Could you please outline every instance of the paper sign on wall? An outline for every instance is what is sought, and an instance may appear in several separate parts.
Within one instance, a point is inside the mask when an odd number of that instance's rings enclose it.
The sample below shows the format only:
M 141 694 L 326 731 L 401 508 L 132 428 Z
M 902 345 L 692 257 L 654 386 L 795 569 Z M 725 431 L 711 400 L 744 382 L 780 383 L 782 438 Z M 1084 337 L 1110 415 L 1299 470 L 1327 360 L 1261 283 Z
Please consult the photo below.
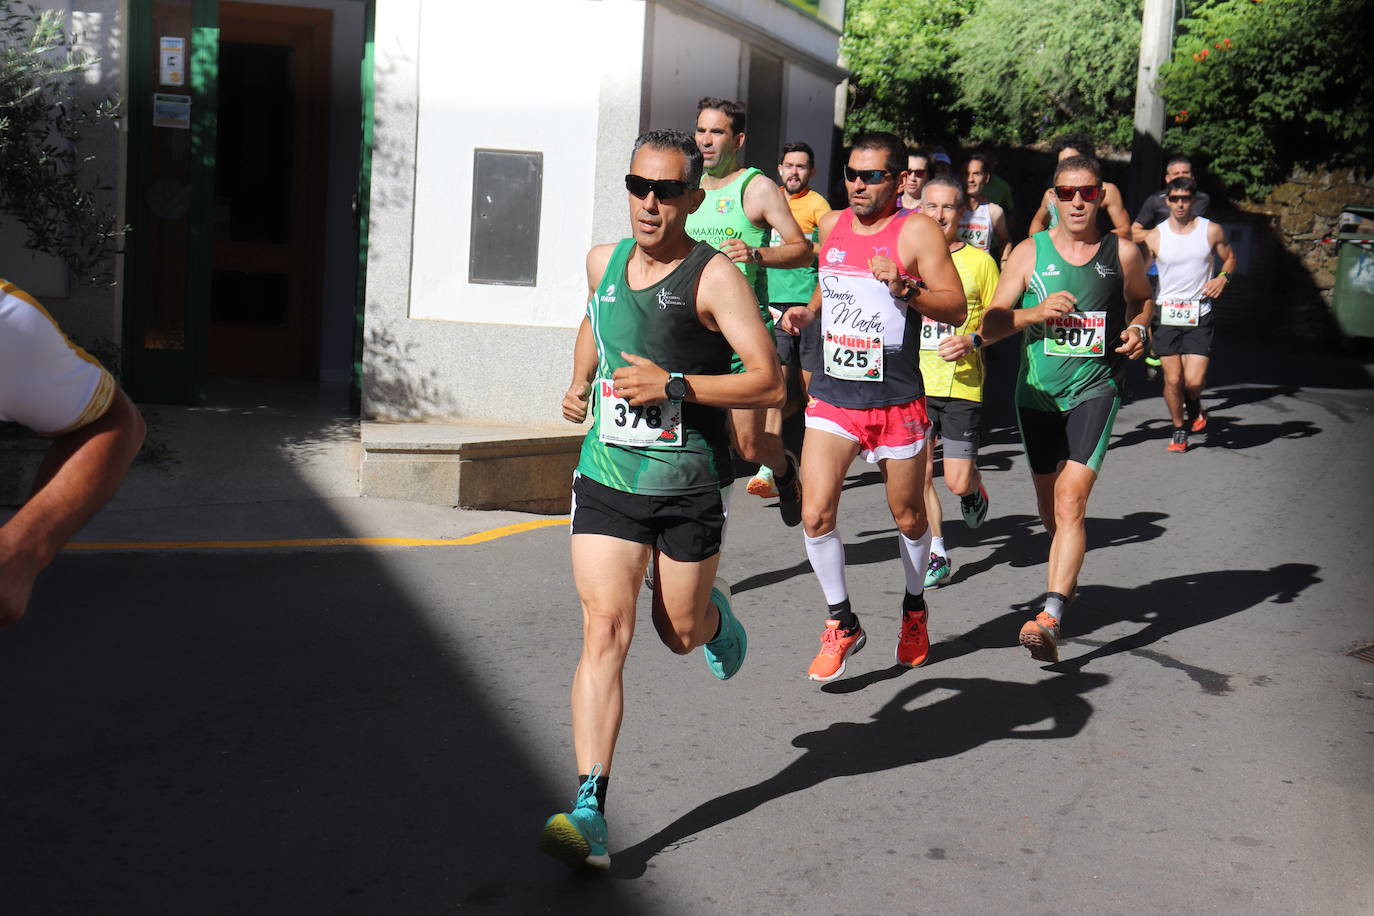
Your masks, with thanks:
M 190 129 L 191 123 L 191 96 L 173 94 L 155 93 L 153 97 L 154 110 L 153 117 L 153 126 L 183 129 Z
M 160 38 L 160 50 L 159 54 L 160 68 L 160 84 L 180 86 L 185 84 L 184 61 L 185 39 L 180 37 L 169 37 L 165 36 Z

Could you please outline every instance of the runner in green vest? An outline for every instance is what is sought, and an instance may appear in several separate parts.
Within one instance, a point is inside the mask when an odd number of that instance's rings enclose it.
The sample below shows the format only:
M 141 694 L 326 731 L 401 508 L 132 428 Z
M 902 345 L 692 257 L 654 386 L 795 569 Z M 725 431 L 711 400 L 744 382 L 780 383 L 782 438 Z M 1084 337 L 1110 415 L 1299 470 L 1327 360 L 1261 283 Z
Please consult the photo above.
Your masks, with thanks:
M 805 239 L 780 189 L 757 169 L 742 167 L 737 156 L 745 140 L 746 111 L 738 102 L 712 97 L 699 99 L 695 138 L 703 157 L 705 173 L 701 185 L 707 196 L 703 203 L 687 220 L 687 233 L 694 238 L 708 242 L 728 256 L 736 264 L 756 291 L 760 315 L 771 332 L 773 324 L 769 311 L 764 268 L 795 268 L 809 265 L 813 256 L 812 245 Z M 795 527 L 801 520 L 800 487 L 797 458 L 786 453 L 780 436 L 767 431 L 765 410 L 731 410 L 730 421 L 735 448 L 744 460 L 771 469 L 778 484 L 780 513 L 786 525 Z M 770 228 L 777 231 L 782 244 L 769 246 Z
M 1124 360 L 1142 357 L 1153 304 L 1139 249 L 1097 229 L 1096 218 L 1105 198 L 1100 166 L 1094 158 L 1068 157 L 1058 164 L 1052 189 L 1059 211 L 1059 224 L 1020 243 L 1009 259 L 983 324 L 985 340 L 992 341 L 1023 331 L 1022 359 L 1015 397 L 1019 425 L 1033 479 L 1041 519 L 1051 536 L 1047 592 L 1043 608 L 1021 628 L 1020 641 L 1037 661 L 1057 662 L 1060 623 L 1065 605 L 1074 594 L 1085 551 L 1084 521 L 1088 499 L 1099 473 L 1120 399 Z
M 692 138 L 679 131 L 651 131 L 637 140 L 626 185 L 634 238 L 593 248 L 587 256 L 588 308 L 576 340 L 572 383 L 563 399 L 563 417 L 578 424 L 592 417 L 573 484 L 571 544 L 573 574 L 582 609 L 584 645 L 572 686 L 572 719 L 579 788 L 571 809 L 546 820 L 539 842 L 545 852 L 573 866 L 610 867 L 605 797 L 624 704 L 622 674 L 634 629 L 638 593 L 651 558 L 655 565 L 651 616 L 660 640 L 677 655 L 702 646 L 711 673 L 722 680 L 734 675 L 745 658 L 748 638 L 732 612 L 729 586 L 717 576 L 732 470 L 728 452 L 725 409 L 765 407 L 782 402 L 784 391 L 771 337 L 757 316 L 755 300 L 745 280 L 724 257 L 685 234 L 686 216 L 700 204 L 701 156 Z M 729 371 L 734 353 L 743 360 L 743 372 Z

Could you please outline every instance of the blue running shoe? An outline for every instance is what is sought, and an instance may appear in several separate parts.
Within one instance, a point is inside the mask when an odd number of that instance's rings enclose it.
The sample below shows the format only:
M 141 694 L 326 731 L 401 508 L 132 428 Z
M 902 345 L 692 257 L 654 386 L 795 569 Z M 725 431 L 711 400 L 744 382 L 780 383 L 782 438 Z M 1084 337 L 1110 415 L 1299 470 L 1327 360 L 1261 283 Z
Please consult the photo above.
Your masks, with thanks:
M 716 638 L 704 645 L 703 650 L 709 667 L 714 676 L 722 680 L 730 679 L 737 672 L 743 663 L 747 649 L 747 633 L 732 612 L 729 585 L 719 577 L 714 580 L 710 599 L 719 611 L 721 619 L 720 628 Z
M 952 566 L 947 557 L 940 556 L 932 553 L 929 562 L 924 584 L 924 588 L 931 588 L 938 587 L 946 583 L 952 577 Z
M 539 843 L 540 850 L 572 867 L 590 866 L 601 869 L 610 869 L 610 858 L 608 851 L 608 827 L 600 811 L 596 795 L 596 781 L 602 770 L 601 764 L 596 764 L 587 780 L 581 786 L 571 812 L 557 814 L 549 818 L 544 825 Z
M 989 500 L 985 488 L 980 484 L 978 491 L 967 498 L 960 498 L 961 512 L 966 525 L 971 529 L 975 529 L 982 525 L 986 517 L 989 507 Z

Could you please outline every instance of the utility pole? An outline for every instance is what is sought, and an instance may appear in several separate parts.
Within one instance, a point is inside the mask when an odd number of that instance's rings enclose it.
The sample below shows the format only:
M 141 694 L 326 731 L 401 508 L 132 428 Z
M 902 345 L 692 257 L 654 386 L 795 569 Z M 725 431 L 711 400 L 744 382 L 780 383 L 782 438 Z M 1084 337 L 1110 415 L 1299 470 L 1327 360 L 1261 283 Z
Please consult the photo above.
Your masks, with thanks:
M 1134 114 L 1134 133 L 1128 189 L 1128 205 L 1133 209 L 1153 190 L 1162 172 L 1163 160 L 1162 138 L 1165 122 L 1164 104 L 1157 91 L 1160 68 L 1172 55 L 1175 0 L 1145 0 L 1144 6 Z

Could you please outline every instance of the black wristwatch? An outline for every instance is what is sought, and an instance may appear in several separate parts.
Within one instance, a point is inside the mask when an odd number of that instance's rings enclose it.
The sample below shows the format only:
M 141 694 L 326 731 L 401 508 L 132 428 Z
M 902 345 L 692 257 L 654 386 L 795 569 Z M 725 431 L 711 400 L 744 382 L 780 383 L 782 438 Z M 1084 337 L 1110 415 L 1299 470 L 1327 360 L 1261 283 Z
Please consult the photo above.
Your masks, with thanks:
M 670 377 L 665 386 L 665 392 L 667 399 L 675 401 L 681 401 L 685 399 L 688 393 L 688 386 L 682 373 L 670 373 Z
M 976 332 L 971 332 L 970 335 L 972 349 L 976 350 L 981 348 L 983 345 L 983 338 Z
M 749 249 L 749 254 L 748 256 L 751 261 L 756 264 L 761 264 L 762 257 L 760 248 L 754 247 Z
M 906 285 L 904 294 L 895 298 L 899 299 L 900 301 L 909 302 L 917 292 L 918 287 L 909 280 L 904 280 Z

